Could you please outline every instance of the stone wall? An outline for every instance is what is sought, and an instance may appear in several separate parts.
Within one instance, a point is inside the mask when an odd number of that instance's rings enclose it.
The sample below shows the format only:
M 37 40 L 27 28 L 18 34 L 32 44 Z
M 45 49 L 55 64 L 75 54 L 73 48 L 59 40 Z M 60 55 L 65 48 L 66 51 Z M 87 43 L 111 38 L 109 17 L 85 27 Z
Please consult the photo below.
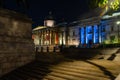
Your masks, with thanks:
M 31 37 L 32 32 L 32 28 L 31 26 L 32 22 L 27 16 L 17 13 L 13 11 L 2 9 L 0 9 L 0 77 L 5 74 L 17 68 L 30 62 L 34 60 L 35 56 L 34 51 L 34 46 L 33 41 Z

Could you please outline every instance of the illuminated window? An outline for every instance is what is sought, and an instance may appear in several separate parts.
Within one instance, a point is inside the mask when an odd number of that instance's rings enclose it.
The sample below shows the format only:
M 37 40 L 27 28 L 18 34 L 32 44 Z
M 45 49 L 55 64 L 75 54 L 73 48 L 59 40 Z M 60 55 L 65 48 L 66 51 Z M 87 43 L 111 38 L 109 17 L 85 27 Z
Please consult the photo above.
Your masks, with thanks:
M 75 36 L 75 31 L 73 31 L 73 36 Z
M 104 42 L 106 38 L 106 33 L 104 32 L 101 33 L 101 38 L 102 42 Z
M 105 33 L 105 26 L 104 24 L 101 28 L 103 29 L 101 29 L 103 33 L 104 31 Z
M 114 31 L 114 29 L 112 25 L 111 27 L 111 31 Z

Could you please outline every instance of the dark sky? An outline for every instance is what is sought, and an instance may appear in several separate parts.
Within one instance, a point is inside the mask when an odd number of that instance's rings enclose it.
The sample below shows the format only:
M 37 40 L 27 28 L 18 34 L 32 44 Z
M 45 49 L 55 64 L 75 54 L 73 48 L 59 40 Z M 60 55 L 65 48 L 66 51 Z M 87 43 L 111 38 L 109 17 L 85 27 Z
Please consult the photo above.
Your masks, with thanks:
M 72 21 L 73 20 L 82 14 L 88 11 L 88 7 L 87 2 L 89 0 L 28 0 L 29 9 L 25 12 L 24 11 L 24 9 L 20 7 L 17 6 L 15 2 L 15 0 L 6 0 L 7 8 L 11 9 L 26 13 L 28 16 L 29 14 L 30 19 L 31 17 L 34 23 L 33 25 L 34 27 L 38 25 L 43 25 L 43 21 L 44 19 L 49 13 L 51 11 L 55 18 L 57 22 L 57 23 L 62 21 L 63 20 L 67 21 L 68 22 Z

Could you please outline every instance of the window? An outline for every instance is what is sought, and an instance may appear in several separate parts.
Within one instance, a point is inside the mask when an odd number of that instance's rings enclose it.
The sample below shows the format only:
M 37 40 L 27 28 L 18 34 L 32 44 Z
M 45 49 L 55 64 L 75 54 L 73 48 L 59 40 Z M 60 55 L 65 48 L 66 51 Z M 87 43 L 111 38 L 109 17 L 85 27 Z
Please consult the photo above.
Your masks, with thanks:
M 75 31 L 73 31 L 73 36 L 75 36 Z
M 111 27 L 111 31 L 114 31 L 114 29 L 112 25 Z
M 103 25 L 102 28 L 102 32 L 105 32 L 105 25 Z

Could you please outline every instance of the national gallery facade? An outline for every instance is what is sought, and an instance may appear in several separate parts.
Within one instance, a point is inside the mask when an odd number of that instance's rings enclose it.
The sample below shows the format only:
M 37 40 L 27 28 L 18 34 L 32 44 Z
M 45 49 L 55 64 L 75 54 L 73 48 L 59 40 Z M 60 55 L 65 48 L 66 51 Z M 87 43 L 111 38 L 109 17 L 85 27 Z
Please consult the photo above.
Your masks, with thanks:
M 34 42 L 36 46 L 48 46 L 52 45 L 54 46 L 59 45 L 57 46 L 63 45 L 67 47 L 72 46 L 77 46 L 75 47 L 91 44 L 95 44 L 93 45 L 100 44 L 115 44 L 120 43 L 120 12 L 116 12 L 111 15 L 97 16 L 95 16 L 78 20 L 74 21 L 70 23 L 62 22 L 64 23 L 55 24 L 55 22 L 52 16 L 50 15 L 46 18 L 45 18 L 44 22 L 44 26 L 39 26 L 33 29 L 33 34 L 32 38 L 34 39 Z

